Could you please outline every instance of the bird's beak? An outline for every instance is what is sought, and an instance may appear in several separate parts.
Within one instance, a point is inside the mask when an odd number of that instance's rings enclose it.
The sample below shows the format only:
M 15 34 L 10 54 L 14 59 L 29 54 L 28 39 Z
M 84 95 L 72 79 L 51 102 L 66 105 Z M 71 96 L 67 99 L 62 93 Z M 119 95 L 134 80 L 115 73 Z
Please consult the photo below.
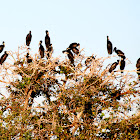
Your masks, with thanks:
M 64 54 L 68 54 L 68 52 L 64 51 L 63 52 Z
M 7 51 L 5 52 L 9 55 L 10 54 L 9 51 Z

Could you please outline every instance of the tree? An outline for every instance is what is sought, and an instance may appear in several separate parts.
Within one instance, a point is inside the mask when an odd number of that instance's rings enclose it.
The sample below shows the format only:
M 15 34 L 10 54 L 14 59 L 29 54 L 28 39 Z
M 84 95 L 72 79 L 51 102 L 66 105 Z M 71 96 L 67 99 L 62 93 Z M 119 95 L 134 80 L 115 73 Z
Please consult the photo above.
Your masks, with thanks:
M 73 67 L 67 59 L 58 62 L 58 58 L 42 59 L 37 56 L 31 57 L 32 61 L 28 63 L 25 55 L 30 52 L 24 50 L 27 48 L 22 48 L 16 53 L 11 52 L 11 57 L 15 61 L 6 63 L 2 67 L 2 72 L 9 77 L 9 82 L 5 76 L 0 82 L 6 85 L 6 87 L 10 95 L 8 98 L 1 98 L 0 104 L 1 108 L 0 115 L 0 139 L 7 139 L 47 139 L 51 138 L 56 139 L 119 139 L 128 138 L 126 139 L 140 138 L 140 132 L 139 125 L 140 127 L 139 116 L 135 115 L 130 117 L 127 116 L 135 102 L 139 108 L 138 98 L 135 97 L 139 95 L 139 81 L 129 73 L 122 74 L 119 70 L 110 74 L 108 65 L 105 69 L 103 63 L 108 58 L 97 58 L 92 60 L 89 65 L 84 66 L 85 56 L 81 55 L 75 56 L 75 67 Z M 34 99 L 39 96 L 44 96 L 46 101 L 43 101 L 43 105 L 33 106 Z M 15 58 L 15 53 L 18 57 Z

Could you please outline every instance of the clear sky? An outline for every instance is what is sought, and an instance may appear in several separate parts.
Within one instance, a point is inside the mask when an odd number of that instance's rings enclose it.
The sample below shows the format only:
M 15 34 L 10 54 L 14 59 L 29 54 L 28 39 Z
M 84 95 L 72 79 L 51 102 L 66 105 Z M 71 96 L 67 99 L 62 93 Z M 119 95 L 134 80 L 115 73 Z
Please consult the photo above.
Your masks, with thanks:
M 140 55 L 140 0 L 68 0 L 21 0 L 5 0 L 0 2 L 1 3 L 0 10 L 0 15 L 1 19 L 0 26 L 0 45 L 4 40 L 6 45 L 5 50 L 16 50 L 20 46 L 25 44 L 25 38 L 30 29 L 32 32 L 31 51 L 35 54 L 38 50 L 38 44 L 40 40 L 43 40 L 44 47 L 45 30 L 49 31 L 51 39 L 54 49 L 54 55 L 52 56 L 57 56 L 61 55 L 62 57 L 66 56 L 61 52 L 68 47 L 70 43 L 74 42 L 78 42 L 82 45 L 80 47 L 84 49 L 86 56 L 92 55 L 93 53 L 99 57 L 107 57 L 106 36 L 108 35 L 114 47 L 116 47 L 124 52 L 126 56 L 132 63 L 125 68 L 129 70 L 135 69 L 136 62 Z M 111 63 L 115 60 L 110 58 L 109 63 Z

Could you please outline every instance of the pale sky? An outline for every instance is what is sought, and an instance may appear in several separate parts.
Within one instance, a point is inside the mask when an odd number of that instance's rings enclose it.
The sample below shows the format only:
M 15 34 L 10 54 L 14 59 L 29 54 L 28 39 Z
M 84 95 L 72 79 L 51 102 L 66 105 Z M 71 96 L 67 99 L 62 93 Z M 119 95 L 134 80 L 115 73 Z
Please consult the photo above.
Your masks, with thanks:
M 6 45 L 5 51 L 16 50 L 20 46 L 25 44 L 25 39 L 30 29 L 32 32 L 31 50 L 34 54 L 38 52 L 38 44 L 41 39 L 44 46 L 45 30 L 49 31 L 52 44 L 54 48 L 54 52 L 53 57 L 61 55 L 62 57 L 66 56 L 61 52 L 68 47 L 70 43 L 75 42 L 81 43 L 80 44 L 81 49 L 84 48 L 84 52 L 86 56 L 94 54 L 98 57 L 106 57 L 108 56 L 106 44 L 106 36 L 108 35 L 114 47 L 116 47 L 124 52 L 126 56 L 132 63 L 125 67 L 129 70 L 136 69 L 135 65 L 137 60 L 140 56 L 140 0 L 69 0 L 71 1 L 65 0 L 22 0 L 24 1 L 16 0 L 5 0 L 1 1 L 0 14 L 1 19 L 0 26 L 0 45 L 4 40 Z M 116 58 L 115 59 L 111 59 L 106 63 L 111 63 L 117 60 Z

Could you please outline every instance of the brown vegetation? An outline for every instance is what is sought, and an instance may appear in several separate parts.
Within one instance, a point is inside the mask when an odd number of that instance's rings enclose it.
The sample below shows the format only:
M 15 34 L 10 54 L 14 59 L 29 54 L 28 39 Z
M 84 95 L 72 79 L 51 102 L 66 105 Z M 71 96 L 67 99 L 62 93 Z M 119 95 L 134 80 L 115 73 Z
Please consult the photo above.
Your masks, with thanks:
M 138 79 L 133 76 L 130 72 L 124 72 L 123 75 L 119 69 L 115 72 L 109 73 L 109 68 L 104 68 L 103 63 L 107 58 L 95 58 L 88 66 L 84 64 L 86 57 L 82 55 L 75 55 L 75 67 L 72 67 L 68 59 L 58 61 L 59 58 L 41 59 L 36 56 L 29 56 L 32 58 L 32 62 L 28 63 L 26 56 L 27 52 L 25 47 L 18 49 L 18 52 L 9 52 L 10 60 L 1 66 L 1 77 L 0 82 L 5 85 L 10 95 L 7 99 L 1 92 L 2 97 L 0 101 L 0 139 L 41 139 L 41 140 L 53 138 L 54 139 L 125 139 L 140 139 L 140 118 L 138 114 L 130 117 L 128 115 L 135 103 L 139 109 L 139 102 L 138 97 L 140 92 Z M 33 106 L 35 98 L 41 96 L 46 97 L 42 105 Z

